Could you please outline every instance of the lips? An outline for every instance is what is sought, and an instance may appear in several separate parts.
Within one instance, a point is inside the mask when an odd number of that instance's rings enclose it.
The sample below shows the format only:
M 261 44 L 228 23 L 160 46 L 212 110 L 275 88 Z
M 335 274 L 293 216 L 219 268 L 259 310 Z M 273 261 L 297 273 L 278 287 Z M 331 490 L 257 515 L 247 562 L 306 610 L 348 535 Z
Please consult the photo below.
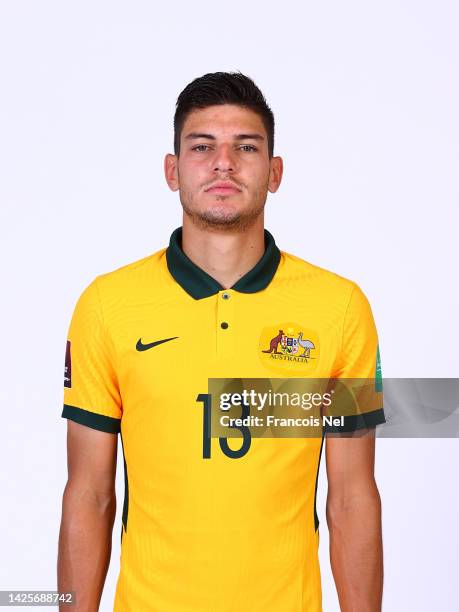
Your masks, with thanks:
M 208 193 L 223 195 L 226 195 L 238 193 L 241 191 L 234 183 L 228 182 L 218 182 L 213 185 L 204 191 Z

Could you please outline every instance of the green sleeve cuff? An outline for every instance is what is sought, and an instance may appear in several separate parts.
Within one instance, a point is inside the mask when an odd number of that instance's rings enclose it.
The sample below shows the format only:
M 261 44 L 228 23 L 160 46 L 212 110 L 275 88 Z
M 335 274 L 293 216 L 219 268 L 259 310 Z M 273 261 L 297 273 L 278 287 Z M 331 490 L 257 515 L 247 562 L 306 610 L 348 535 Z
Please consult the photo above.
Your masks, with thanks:
M 386 422 L 383 407 L 374 411 L 347 416 L 344 417 L 344 426 L 334 426 L 328 425 L 324 426 L 325 433 L 348 433 L 359 429 L 376 427 L 378 425 Z
M 111 417 L 99 414 L 77 407 L 64 404 L 63 410 L 61 416 L 74 421 L 78 423 L 100 431 L 118 434 L 121 430 L 121 419 Z

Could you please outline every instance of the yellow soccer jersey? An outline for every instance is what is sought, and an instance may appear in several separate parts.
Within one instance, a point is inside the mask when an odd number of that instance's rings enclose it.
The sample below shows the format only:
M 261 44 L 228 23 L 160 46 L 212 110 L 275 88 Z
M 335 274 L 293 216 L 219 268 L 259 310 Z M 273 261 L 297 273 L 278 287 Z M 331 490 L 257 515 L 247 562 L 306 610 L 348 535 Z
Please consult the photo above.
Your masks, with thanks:
M 79 297 L 70 325 L 67 343 L 63 417 L 100 430 L 121 435 L 125 472 L 125 497 L 122 516 L 122 547 L 114 610 L 118 612 L 316 612 L 322 611 L 318 553 L 319 531 L 315 505 L 317 477 L 324 438 L 252 438 L 249 448 L 240 452 L 241 440 L 206 439 L 202 397 L 208 391 L 208 378 L 352 377 L 375 378 L 379 341 L 369 303 L 357 284 L 278 249 L 270 233 L 265 230 L 265 253 L 257 264 L 230 289 L 223 289 L 218 282 L 195 265 L 181 250 L 181 227 L 173 232 L 168 248 L 94 279 Z M 352 424 L 355 428 L 385 422 L 382 408 L 364 414 Z M 290 339 L 305 357 L 295 358 Z

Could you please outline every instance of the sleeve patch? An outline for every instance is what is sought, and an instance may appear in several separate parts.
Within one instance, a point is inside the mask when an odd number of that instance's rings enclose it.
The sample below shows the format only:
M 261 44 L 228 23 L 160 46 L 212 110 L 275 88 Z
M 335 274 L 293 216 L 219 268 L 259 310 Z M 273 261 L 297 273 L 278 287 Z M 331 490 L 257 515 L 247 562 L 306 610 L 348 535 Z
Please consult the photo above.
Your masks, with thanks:
M 64 387 L 72 388 L 71 387 L 71 344 L 70 340 L 67 340 L 66 347 L 65 359 L 64 378 Z
M 382 372 L 380 354 L 379 345 L 378 343 L 377 350 L 376 360 L 375 377 L 375 388 L 376 392 L 382 392 L 383 388 L 382 383 Z

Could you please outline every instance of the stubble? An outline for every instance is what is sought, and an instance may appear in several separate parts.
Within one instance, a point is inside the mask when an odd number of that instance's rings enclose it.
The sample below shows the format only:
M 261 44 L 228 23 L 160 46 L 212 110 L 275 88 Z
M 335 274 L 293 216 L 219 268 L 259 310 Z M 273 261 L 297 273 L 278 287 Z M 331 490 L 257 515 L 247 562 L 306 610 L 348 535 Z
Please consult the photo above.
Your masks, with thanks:
M 253 196 L 251 205 L 246 210 L 228 210 L 224 203 L 230 196 L 221 195 L 215 196 L 215 202 L 203 210 L 196 202 L 192 192 L 180 189 L 179 192 L 180 201 L 184 212 L 194 224 L 203 229 L 211 229 L 217 231 L 231 231 L 242 232 L 253 226 L 263 212 L 267 197 L 267 183 L 265 188 L 256 190 Z M 221 206 L 218 202 L 222 202 Z

